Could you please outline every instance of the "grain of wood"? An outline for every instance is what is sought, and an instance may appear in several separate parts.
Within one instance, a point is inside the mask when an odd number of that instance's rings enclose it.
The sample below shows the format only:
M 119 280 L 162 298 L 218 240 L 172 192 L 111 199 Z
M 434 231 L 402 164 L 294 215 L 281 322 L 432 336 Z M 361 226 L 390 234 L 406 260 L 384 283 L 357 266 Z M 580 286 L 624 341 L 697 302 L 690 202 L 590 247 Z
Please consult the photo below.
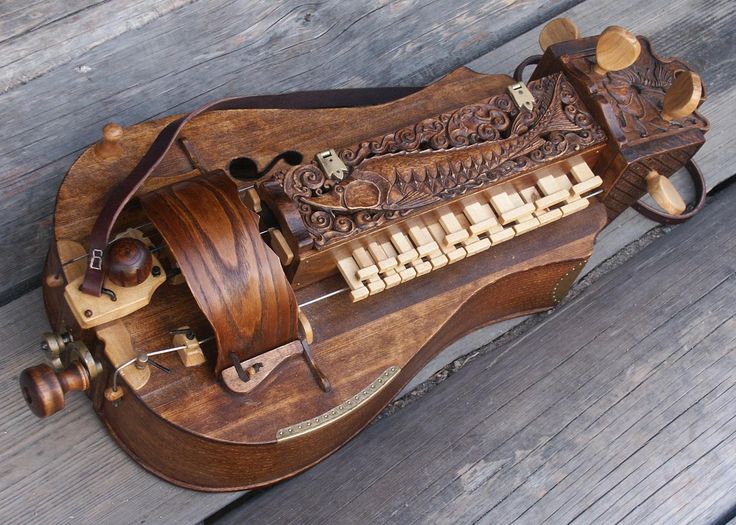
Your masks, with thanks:
M 418 402 L 376 423 L 331 458 L 296 479 L 249 497 L 242 507 L 218 518 L 215 523 L 277 523 L 298 515 L 307 522 L 456 523 L 571 523 L 663 523 L 717 520 L 732 514 L 736 481 L 736 287 L 736 233 L 733 229 L 736 186 L 721 193 L 701 216 L 648 246 L 631 260 L 584 290 L 579 296 L 520 339 L 469 364 Z

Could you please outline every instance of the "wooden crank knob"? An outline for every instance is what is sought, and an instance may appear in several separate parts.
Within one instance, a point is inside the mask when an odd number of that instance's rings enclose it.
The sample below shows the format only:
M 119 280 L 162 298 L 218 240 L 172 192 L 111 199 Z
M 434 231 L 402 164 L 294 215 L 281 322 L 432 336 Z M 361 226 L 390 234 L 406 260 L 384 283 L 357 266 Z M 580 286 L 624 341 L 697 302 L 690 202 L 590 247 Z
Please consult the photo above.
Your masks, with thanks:
M 123 135 L 123 128 L 119 125 L 111 122 L 105 125 L 102 130 L 103 138 L 94 146 L 94 151 L 97 156 L 102 159 L 111 159 L 119 157 L 122 153 L 122 147 L 120 143 Z
M 152 271 L 152 256 L 150 250 L 141 240 L 130 237 L 122 237 L 112 242 L 107 251 L 107 259 L 108 277 L 114 284 L 124 287 L 136 286 L 146 280 Z
M 651 170 L 646 177 L 647 189 L 652 198 L 663 210 L 672 215 L 679 215 L 683 213 L 687 206 L 679 193 L 670 180 L 667 177 L 660 175 L 656 170 Z
M 556 18 L 546 24 L 540 33 L 539 38 L 539 45 L 544 52 L 550 45 L 580 38 L 580 33 L 575 23 L 568 18 Z
M 63 409 L 65 405 L 65 394 L 71 391 L 84 391 L 88 389 L 90 384 L 90 377 L 84 365 L 78 361 L 73 361 L 69 368 L 57 373 L 50 366 L 43 364 L 25 369 L 20 373 L 20 385 L 22 394 L 34 414 L 41 418 L 49 416 Z
M 683 71 L 678 74 L 670 87 L 666 92 L 664 97 L 663 106 L 662 118 L 669 121 L 683 118 L 691 114 L 699 105 L 702 95 L 702 80 L 698 74 L 690 71 Z
M 597 73 L 602 75 L 610 71 L 616 71 L 624 69 L 633 64 L 637 59 L 641 51 L 641 46 L 635 35 L 623 28 L 618 26 L 610 26 L 603 31 L 599 38 L 596 48 L 596 64 L 594 68 Z

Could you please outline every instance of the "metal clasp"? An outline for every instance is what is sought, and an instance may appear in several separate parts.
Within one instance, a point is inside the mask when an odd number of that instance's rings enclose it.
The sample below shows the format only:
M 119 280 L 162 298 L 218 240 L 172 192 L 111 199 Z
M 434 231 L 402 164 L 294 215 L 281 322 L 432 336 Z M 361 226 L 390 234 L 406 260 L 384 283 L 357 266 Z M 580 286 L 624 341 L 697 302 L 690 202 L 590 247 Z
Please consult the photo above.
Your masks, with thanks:
M 532 111 L 534 104 L 534 98 L 533 96 L 524 82 L 518 82 L 507 87 L 507 91 L 519 108 L 520 109 L 527 109 L 528 111 Z
M 315 158 L 321 169 L 324 171 L 328 178 L 335 179 L 341 182 L 348 173 L 348 169 L 344 162 L 339 157 L 334 149 L 330 149 L 319 153 L 318 152 Z

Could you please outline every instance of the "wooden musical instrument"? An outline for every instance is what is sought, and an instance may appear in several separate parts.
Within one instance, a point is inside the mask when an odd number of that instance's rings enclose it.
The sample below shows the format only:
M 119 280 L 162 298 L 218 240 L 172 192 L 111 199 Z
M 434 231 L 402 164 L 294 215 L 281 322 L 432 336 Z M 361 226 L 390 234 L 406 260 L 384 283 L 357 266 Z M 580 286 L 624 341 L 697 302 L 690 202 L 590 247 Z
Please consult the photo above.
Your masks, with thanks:
M 428 87 L 345 91 L 216 101 L 191 115 L 167 117 L 126 128 L 107 124 L 100 142 L 83 153 L 67 174 L 58 194 L 52 243 L 45 266 L 44 299 L 53 332 L 43 336 L 47 363 L 23 371 L 21 390 L 33 413 L 45 417 L 63 409 L 66 392 L 83 390 L 119 445 L 146 469 L 175 484 L 206 491 L 238 490 L 271 484 L 310 467 L 362 430 L 432 357 L 462 335 L 492 322 L 547 309 L 560 302 L 590 256 L 597 233 L 630 205 L 662 221 L 683 221 L 702 205 L 705 190 L 691 159 L 703 142 L 709 124 L 696 110 L 706 95 L 700 77 L 683 61 L 656 57 L 648 40 L 615 26 L 594 37 L 582 38 L 571 20 L 553 20 L 539 35 L 544 54 L 524 60 L 515 76 L 479 74 L 463 67 Z M 688 165 L 700 195 L 690 212 L 667 177 Z M 648 191 L 662 210 L 637 202 Z M 520 79 L 525 65 L 537 64 L 527 83 Z

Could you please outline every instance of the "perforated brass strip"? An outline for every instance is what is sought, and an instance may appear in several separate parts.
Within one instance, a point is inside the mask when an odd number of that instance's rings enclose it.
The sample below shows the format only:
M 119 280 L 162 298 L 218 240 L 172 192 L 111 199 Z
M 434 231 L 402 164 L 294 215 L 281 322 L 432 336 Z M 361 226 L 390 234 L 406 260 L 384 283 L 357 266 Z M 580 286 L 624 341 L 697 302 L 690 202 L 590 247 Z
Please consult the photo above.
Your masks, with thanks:
M 307 433 L 313 431 L 330 424 L 353 411 L 365 403 L 389 384 L 397 375 L 400 372 L 401 368 L 397 366 L 391 366 L 382 373 L 371 383 L 343 403 L 324 413 L 315 417 L 278 430 L 276 437 L 278 441 L 284 441 Z

